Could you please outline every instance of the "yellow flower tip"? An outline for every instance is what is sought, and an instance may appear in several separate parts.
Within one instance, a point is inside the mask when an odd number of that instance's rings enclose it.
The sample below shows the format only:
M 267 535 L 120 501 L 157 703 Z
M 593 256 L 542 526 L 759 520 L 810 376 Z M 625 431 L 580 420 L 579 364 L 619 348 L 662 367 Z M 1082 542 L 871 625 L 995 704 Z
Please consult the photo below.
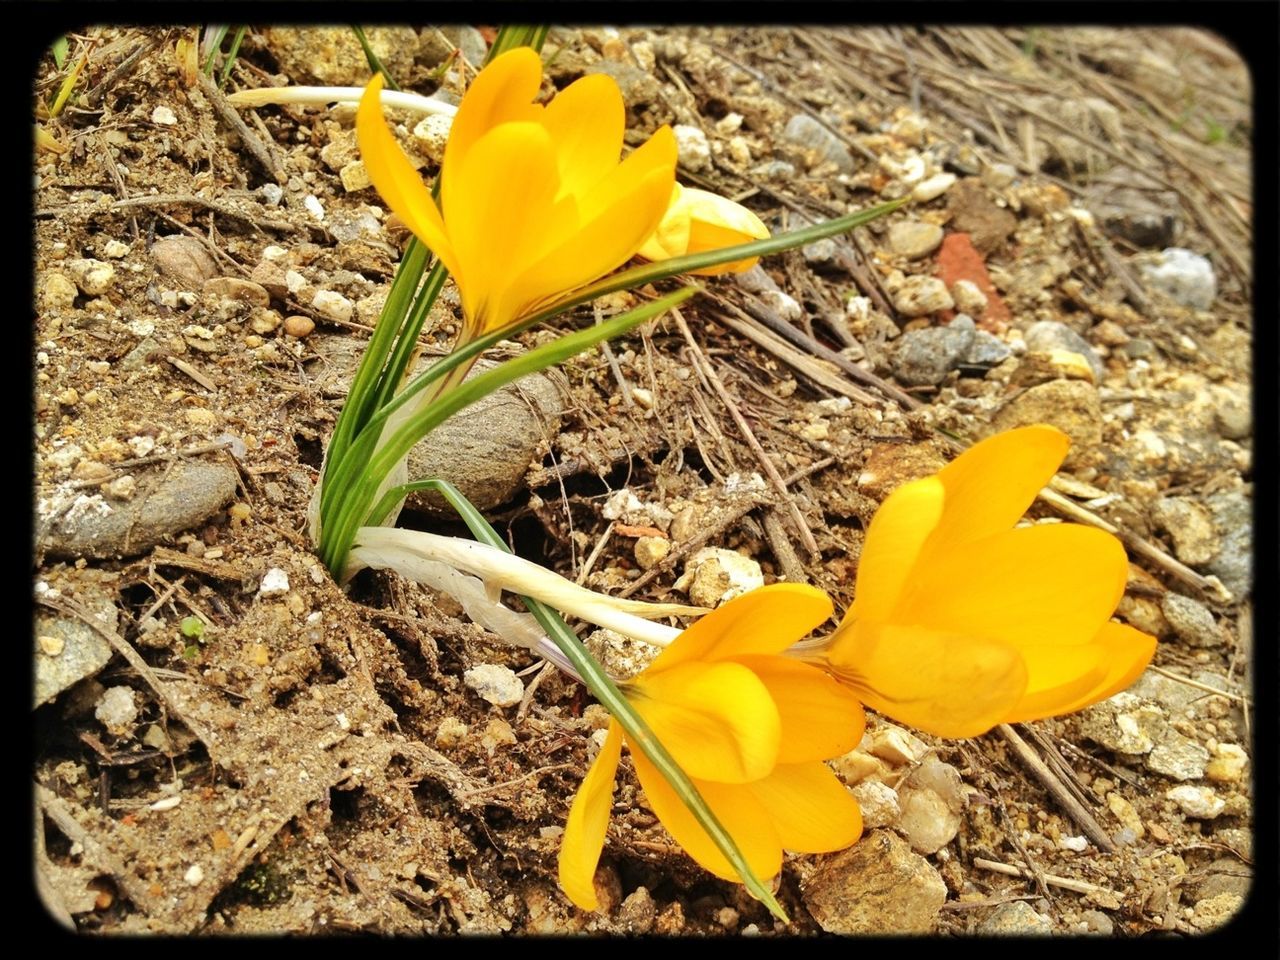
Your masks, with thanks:
M 770 237 L 768 229 L 753 212 L 741 205 L 711 192 L 676 184 L 665 215 L 655 231 L 638 251 L 639 256 L 652 261 L 659 261 L 689 254 L 725 248 Z M 759 258 L 749 258 L 691 271 L 698 275 L 715 275 L 744 272 L 756 264 Z
M 945 737 L 975 736 L 999 723 L 1066 714 L 1125 688 L 1139 676 L 1154 651 L 1154 638 L 1108 621 L 1124 592 L 1128 560 L 1118 539 L 1107 532 L 1071 523 L 1013 527 L 1064 458 L 1070 440 L 1055 427 L 1037 425 L 997 434 L 972 447 L 936 475 L 902 485 L 888 497 L 870 524 L 859 565 L 856 600 L 825 651 L 829 667 L 864 703 L 897 720 Z

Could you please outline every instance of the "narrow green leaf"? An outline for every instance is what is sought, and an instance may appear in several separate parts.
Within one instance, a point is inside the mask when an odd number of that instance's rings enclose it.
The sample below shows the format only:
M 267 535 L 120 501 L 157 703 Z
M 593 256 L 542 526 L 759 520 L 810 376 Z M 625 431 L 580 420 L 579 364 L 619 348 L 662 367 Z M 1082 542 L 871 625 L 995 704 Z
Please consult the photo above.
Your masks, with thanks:
M 372 74 L 382 73 L 387 87 L 395 92 L 401 90 L 373 50 L 362 27 L 352 23 L 350 27 L 361 46 Z
M 230 29 L 228 25 L 211 25 L 205 27 L 205 32 L 202 42 L 206 50 L 206 60 L 202 71 L 207 75 L 211 77 L 213 73 L 215 60 L 224 38 Z
M 225 58 L 222 70 L 219 79 L 219 87 L 224 85 L 236 60 L 241 43 L 247 31 L 247 25 L 241 25 L 237 30 L 232 42 L 230 50 Z
M 51 46 L 51 53 L 58 69 L 61 70 L 64 66 L 69 49 L 68 38 L 64 35 L 57 38 Z

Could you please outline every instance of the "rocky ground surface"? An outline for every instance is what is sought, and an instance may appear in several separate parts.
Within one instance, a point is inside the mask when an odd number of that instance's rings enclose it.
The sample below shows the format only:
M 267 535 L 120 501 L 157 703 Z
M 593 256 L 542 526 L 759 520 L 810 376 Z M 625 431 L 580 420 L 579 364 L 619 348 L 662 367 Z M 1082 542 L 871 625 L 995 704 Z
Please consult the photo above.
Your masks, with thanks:
M 832 764 L 864 807 L 866 835 L 841 854 L 788 858 L 778 893 L 793 922 L 779 924 L 736 886 L 711 879 L 671 844 L 624 764 L 600 878 L 603 913 L 577 912 L 555 885 L 556 845 L 604 715 L 579 686 L 468 622 L 455 601 L 385 574 L 366 573 L 342 591 L 308 550 L 304 517 L 325 441 L 405 240 L 358 163 L 350 109 L 284 106 L 235 111 L 223 93 L 267 84 L 363 84 L 369 68 L 348 30 L 251 29 L 221 91 L 194 71 L 193 29 L 107 29 L 75 33 L 63 68 L 47 57 L 37 73 L 35 392 L 34 852 L 37 884 L 49 914 L 84 932 L 622 933 L 752 935 L 863 933 L 1194 935 L 1229 921 L 1247 898 L 1252 879 L 1250 95 L 1248 71 L 1220 39 L 1187 29 L 553 29 L 545 51 L 551 85 L 602 71 L 619 81 L 636 143 L 662 122 L 676 125 L 683 180 L 739 199 L 780 230 L 911 193 L 918 202 L 852 235 L 815 244 L 708 287 L 677 323 L 672 317 L 511 389 L 438 432 L 417 460 L 425 473 L 447 468 L 523 554 L 608 593 L 714 604 L 733 590 L 783 577 L 817 584 L 848 605 L 865 524 L 891 488 L 941 466 L 962 442 L 1017 424 L 1054 422 L 1074 438 L 1073 454 L 1032 516 L 1111 525 L 1130 547 L 1131 579 L 1118 616 L 1161 639 L 1153 666 L 1130 691 L 1080 713 L 953 743 L 872 718 L 861 747 Z M 455 100 L 485 53 L 484 31 L 374 28 L 368 38 L 400 85 Z M 429 174 L 439 153 L 439 132 L 405 114 L 399 134 Z M 428 326 L 426 354 L 443 352 L 458 324 L 456 298 L 447 290 Z M 422 500 L 401 522 L 459 534 L 459 525 Z M 48 111 L 76 57 L 89 56 L 67 108 Z M 597 633 L 588 642 L 618 663 L 627 655 Z

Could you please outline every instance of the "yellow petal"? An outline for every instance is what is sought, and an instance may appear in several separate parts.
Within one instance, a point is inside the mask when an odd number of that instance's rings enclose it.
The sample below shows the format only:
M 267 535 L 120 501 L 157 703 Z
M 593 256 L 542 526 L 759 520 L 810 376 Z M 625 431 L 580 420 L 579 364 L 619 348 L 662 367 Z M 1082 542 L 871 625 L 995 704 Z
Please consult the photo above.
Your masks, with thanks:
M 1125 552 L 1117 538 L 1101 530 L 1074 524 L 1048 524 L 1005 531 L 920 563 L 891 617 L 893 622 L 918 624 L 949 633 L 988 636 L 1016 645 L 1046 643 L 1087 644 L 1107 620 L 1123 594 L 1128 566 Z
M 770 237 L 768 229 L 756 215 L 746 207 L 711 192 L 690 188 L 685 191 L 684 200 L 689 205 L 691 229 L 687 252 L 694 253 L 723 248 Z M 758 256 L 692 271 L 696 275 L 718 275 L 726 273 L 742 273 L 758 263 Z
M 821 853 L 843 849 L 856 841 L 862 833 L 862 820 L 857 802 L 832 771 L 820 762 L 778 765 L 770 776 L 748 784 L 747 788 L 763 806 L 776 832 L 783 849 L 803 853 Z
M 677 153 L 673 133 L 663 126 L 577 202 L 573 223 L 552 223 L 544 230 L 544 257 L 511 271 L 515 277 L 506 296 L 511 300 L 504 313 L 518 316 L 560 294 L 600 278 L 627 261 L 658 222 L 670 193 Z
M 606 739 L 582 783 L 571 807 L 561 844 L 558 867 L 560 884 L 571 901 L 582 910 L 598 910 L 598 904 L 594 886 L 594 875 L 603 846 L 610 816 L 615 776 L 621 755 L 622 732 L 616 721 L 611 720 Z
M 461 169 L 453 172 L 453 191 L 442 195 L 444 217 L 466 280 L 459 283 L 465 314 L 484 330 L 501 328 L 514 318 L 502 305 L 510 278 L 543 255 L 546 223 L 554 206 L 558 180 L 554 149 L 546 129 L 535 123 L 507 122 L 483 135 L 471 148 Z
M 673 186 L 671 197 L 666 211 L 656 230 L 637 251 L 638 256 L 651 261 L 668 259 L 688 252 L 691 226 L 691 214 L 688 204 L 681 202 L 685 189 L 678 181 Z
M 379 73 L 371 80 L 362 96 L 357 115 L 357 139 L 362 160 L 372 183 L 387 204 L 405 224 L 444 264 L 460 288 L 465 281 L 439 211 L 431 194 L 392 134 L 383 117 L 380 98 L 384 77 Z
M 608 75 L 596 74 L 582 77 L 557 94 L 544 111 L 540 121 L 550 134 L 555 147 L 561 182 L 560 192 L 583 196 L 618 165 L 625 123 L 625 108 L 616 82 Z
M 1065 457 L 1070 441 L 1059 429 L 1045 425 L 1033 425 L 999 433 L 974 445 L 937 474 L 946 491 L 945 510 L 927 549 L 946 550 L 963 543 L 1010 529 L 1022 516 Z
M 832 602 L 823 591 L 806 585 L 790 583 L 778 583 L 751 590 L 703 616 L 681 634 L 647 669 L 646 676 L 688 661 L 705 661 L 756 654 L 777 654 L 799 640 L 831 616 Z
M 694 785 L 721 825 L 734 840 L 752 873 L 762 881 L 767 881 L 781 870 L 782 848 L 771 822 L 762 805 L 746 786 L 696 781 Z M 739 876 L 668 783 L 638 750 L 632 750 L 632 757 L 638 778 L 651 808 L 674 839 L 698 864 L 722 879 L 738 881 Z
M 1056 701 L 1047 703 L 1020 702 L 1011 712 L 1008 722 L 1018 722 L 1068 714 L 1110 697 L 1127 688 L 1138 679 L 1152 659 L 1156 646 L 1156 638 L 1126 625 L 1108 622 L 1100 630 L 1093 644 L 1100 648 L 1100 661 L 1106 670 L 1087 690 L 1070 699 L 1059 697 Z
M 465 162 L 466 156 L 478 140 L 499 124 L 516 121 L 538 121 L 544 108 L 532 103 L 541 85 L 542 65 L 539 53 L 527 47 L 518 47 L 496 57 L 480 71 L 466 93 L 452 122 L 443 163 L 445 171 L 458 170 Z M 448 181 L 442 183 L 442 189 L 449 189 Z
M 944 507 L 945 490 L 936 475 L 902 484 L 887 497 L 875 514 L 867 531 L 857 569 L 855 601 L 844 619 L 883 621 L 888 619 L 907 585 L 924 543 L 940 521 Z
M 736 659 L 761 679 L 778 710 L 781 726 L 777 764 L 792 764 L 821 760 L 839 756 L 853 749 L 861 739 L 865 726 L 865 716 L 862 706 L 852 693 L 818 668 L 786 657 L 756 655 Z
M 956 738 L 978 736 L 1003 720 L 1026 688 L 1027 673 L 1022 657 L 1014 647 L 995 639 L 931 630 L 923 627 L 846 621 L 838 630 L 826 655 L 835 674 L 868 706 L 897 721 L 940 736 Z
M 627 695 L 654 733 L 689 776 L 718 782 L 737 783 L 762 777 L 774 767 L 778 753 L 780 730 L 778 711 L 765 686 L 753 672 L 739 664 L 730 662 L 708 663 L 689 662 L 655 673 L 647 671 L 626 686 Z

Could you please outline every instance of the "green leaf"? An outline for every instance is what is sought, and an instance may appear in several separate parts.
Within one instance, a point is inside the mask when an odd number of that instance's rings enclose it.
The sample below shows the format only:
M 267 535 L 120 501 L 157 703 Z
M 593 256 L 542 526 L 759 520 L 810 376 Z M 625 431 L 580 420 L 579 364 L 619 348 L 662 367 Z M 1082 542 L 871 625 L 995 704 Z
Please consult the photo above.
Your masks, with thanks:
M 187 616 L 180 622 L 180 629 L 183 636 L 189 639 L 201 640 L 205 627 L 204 623 L 198 616 Z
M 58 69 L 61 70 L 65 64 L 69 49 L 68 38 L 64 35 L 57 38 L 51 46 L 51 53 Z

